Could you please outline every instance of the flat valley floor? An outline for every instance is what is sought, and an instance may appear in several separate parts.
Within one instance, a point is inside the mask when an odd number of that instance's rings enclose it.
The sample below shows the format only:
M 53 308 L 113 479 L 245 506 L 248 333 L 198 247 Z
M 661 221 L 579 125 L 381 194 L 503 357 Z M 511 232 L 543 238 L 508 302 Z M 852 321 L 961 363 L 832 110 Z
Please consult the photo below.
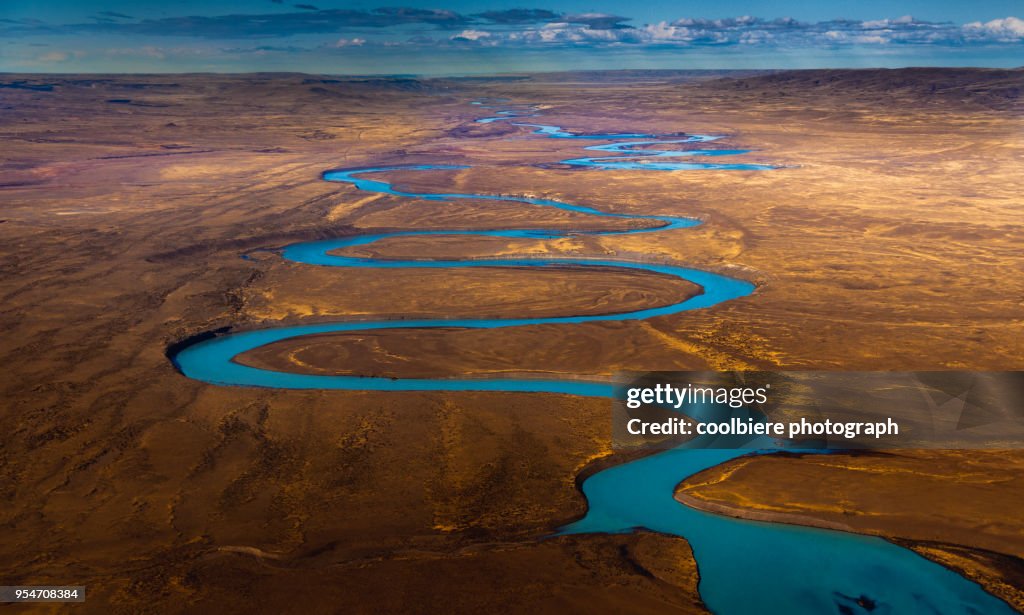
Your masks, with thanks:
M 6 585 L 71 583 L 89 586 L 83 613 L 480 611 L 703 612 L 696 567 L 686 540 L 652 533 L 548 537 L 587 510 L 579 480 L 623 460 L 611 451 L 609 401 L 551 394 L 299 391 L 214 386 L 186 378 L 168 361 L 168 348 L 206 332 L 347 319 L 520 317 L 610 313 L 673 303 L 701 291 L 697 286 L 645 272 L 583 268 L 383 270 L 313 267 L 282 260 L 279 248 L 300 241 L 402 229 L 625 228 L 636 223 L 514 203 L 473 200 L 439 202 L 368 193 L 320 178 L 329 168 L 421 164 L 471 165 L 468 169 L 388 173 L 388 181 L 409 192 L 523 195 L 581 204 L 608 212 L 700 217 L 699 227 L 648 234 L 522 239 L 451 236 L 396 238 L 345 252 L 374 257 L 458 259 L 506 255 L 647 258 L 723 273 L 757 284 L 754 294 L 712 308 L 646 320 L 488 330 L 385 330 L 284 341 L 241 356 L 243 363 L 306 373 L 423 377 L 500 374 L 608 376 L 619 370 L 1024 370 L 1024 71 L 913 69 L 727 74 L 688 72 L 591 73 L 427 80 L 329 77 L 293 74 L 114 76 L 0 75 L 0 479 L 0 577 Z M 736 516 L 824 526 L 887 537 L 980 582 L 989 591 L 1024 611 L 1024 452 L 1012 450 L 743 458 L 693 476 L 676 489 L 681 503 Z M 511 122 L 475 123 L 486 111 L 472 101 L 494 101 L 542 112 L 544 122 L 576 132 L 724 135 L 713 147 L 752 150 L 729 160 L 780 166 L 771 172 L 595 170 L 559 163 L 583 155 L 581 140 L 546 138 Z

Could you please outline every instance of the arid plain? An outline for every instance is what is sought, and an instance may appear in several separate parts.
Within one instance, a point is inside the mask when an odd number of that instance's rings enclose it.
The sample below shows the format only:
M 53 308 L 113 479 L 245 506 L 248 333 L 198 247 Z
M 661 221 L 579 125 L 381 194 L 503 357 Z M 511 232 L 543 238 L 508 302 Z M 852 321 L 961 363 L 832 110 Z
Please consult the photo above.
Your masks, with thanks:
M 702 611 L 696 567 L 685 540 L 651 533 L 546 537 L 586 511 L 580 478 L 622 460 L 611 451 L 608 401 L 550 394 L 300 391 L 211 386 L 182 376 L 167 358 L 168 349 L 205 332 L 356 318 L 512 317 L 610 313 L 677 302 L 701 289 L 665 276 L 606 269 L 355 270 L 301 265 L 281 259 L 279 248 L 297 241 L 402 229 L 623 228 L 637 224 L 515 203 L 466 200 L 448 203 L 372 194 L 320 178 L 329 168 L 418 163 L 472 165 L 464 170 L 388 173 L 389 182 L 409 192 L 527 195 L 575 203 L 610 212 L 698 217 L 700 227 L 637 235 L 572 236 L 551 240 L 447 236 L 398 238 L 346 250 L 352 255 L 450 259 L 507 255 L 586 256 L 665 261 L 720 272 L 758 284 L 754 294 L 712 308 L 640 321 L 527 326 L 504 330 L 386 330 L 281 341 L 239 357 L 241 363 L 302 372 L 410 377 L 506 374 L 609 376 L 616 371 L 689 369 L 1024 370 L 1024 102 L 1024 71 L 911 69 L 733 74 L 642 72 L 511 76 L 491 79 L 356 79 L 304 75 L 0 76 L 0 298 L 0 400 L 1 577 L 9 584 L 83 584 L 92 612 L 249 612 L 257 605 L 274 610 L 373 612 L 402 610 L 499 611 L 514 600 L 517 610 Z M 677 491 L 682 502 L 728 514 L 884 535 L 975 579 L 1019 610 L 1024 610 L 1024 525 L 1020 521 L 1022 452 L 900 452 L 884 455 L 744 458 L 689 478 Z M 483 112 L 471 101 L 498 99 L 539 108 L 547 122 L 577 132 L 723 134 L 715 147 L 753 149 L 735 160 L 781 166 L 770 172 L 591 170 L 558 163 L 582 155 L 580 141 L 545 138 L 508 122 L 473 123 Z

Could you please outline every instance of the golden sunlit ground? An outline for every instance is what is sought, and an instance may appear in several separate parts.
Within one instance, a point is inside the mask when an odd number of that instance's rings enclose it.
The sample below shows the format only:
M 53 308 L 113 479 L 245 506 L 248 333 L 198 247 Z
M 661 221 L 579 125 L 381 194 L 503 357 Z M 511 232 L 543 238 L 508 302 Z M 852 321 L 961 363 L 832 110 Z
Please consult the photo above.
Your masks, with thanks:
M 308 267 L 284 261 L 276 250 L 292 242 L 383 230 L 511 228 L 611 229 L 638 224 L 522 205 L 469 200 L 451 204 L 373 195 L 319 177 L 330 168 L 430 162 L 471 165 L 469 170 L 389 173 L 394 185 L 407 191 L 529 195 L 623 213 L 691 216 L 705 221 L 700 227 L 646 234 L 541 240 L 457 237 L 397 238 L 343 251 L 359 256 L 463 258 L 517 255 L 575 255 L 677 262 L 756 282 L 754 294 L 710 309 L 637 322 L 534 326 L 492 331 L 387 330 L 280 342 L 240 357 L 242 362 L 307 372 L 441 377 L 495 372 L 606 375 L 618 370 L 725 369 L 1024 369 L 1024 260 L 1022 71 L 914 70 L 906 71 L 814 71 L 719 79 L 648 73 L 609 81 L 568 75 L 517 80 L 327 80 L 307 75 L 31 77 L 53 91 L 2 89 L 0 176 L 0 367 L 0 498 L 0 575 L 11 584 L 84 583 L 94 612 L 250 611 L 257 606 L 319 607 L 324 595 L 355 613 L 434 605 L 462 611 L 493 610 L 513 598 L 530 610 L 701 611 L 694 561 L 684 540 L 649 534 L 543 538 L 587 509 L 576 482 L 597 463 L 612 464 L 608 401 L 542 394 L 286 391 L 212 386 L 182 377 L 164 354 L 169 346 L 206 331 L 349 318 L 513 317 L 608 313 L 676 302 L 700 289 L 665 277 L 622 270 L 377 271 Z M 979 455 L 933 452 L 881 456 L 742 459 L 691 478 L 679 491 L 684 500 L 730 514 L 834 526 L 895 539 L 977 579 L 1020 607 L 1019 451 Z M 716 147 L 753 149 L 735 160 L 785 166 L 772 172 L 596 171 L 557 164 L 582 155 L 580 141 L 548 139 L 506 124 L 473 125 L 483 96 L 540 105 L 545 122 L 581 132 L 705 133 L 727 136 Z

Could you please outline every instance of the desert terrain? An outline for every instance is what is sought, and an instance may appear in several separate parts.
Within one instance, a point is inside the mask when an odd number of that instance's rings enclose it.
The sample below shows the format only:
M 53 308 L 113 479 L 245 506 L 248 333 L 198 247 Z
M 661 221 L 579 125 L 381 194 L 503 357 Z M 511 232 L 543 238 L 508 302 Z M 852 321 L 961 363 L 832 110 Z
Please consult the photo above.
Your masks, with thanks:
M 280 249 L 295 242 L 410 229 L 556 228 L 583 231 L 634 228 L 637 220 L 600 218 L 524 204 L 466 200 L 449 203 L 375 194 L 320 178 L 327 169 L 408 164 L 470 165 L 465 169 L 389 172 L 387 181 L 407 192 L 521 195 L 575 203 L 614 213 L 694 217 L 701 226 L 632 236 L 575 234 L 559 239 L 449 236 L 399 237 L 343 250 L 348 255 L 377 258 L 601 257 L 684 264 L 753 282 L 755 293 L 711 308 L 639 321 L 527 326 L 492 330 L 388 329 L 282 340 L 238 357 L 243 364 L 304 373 L 440 378 L 501 373 L 609 377 L 616 371 L 692 369 L 1024 370 L 1024 174 L 1024 71 L 910 69 L 898 71 L 801 71 L 750 75 L 656 72 L 506 76 L 492 79 L 368 79 L 292 74 L 208 75 L 0 75 L 0 326 L 0 400 L 1 576 L 7 584 L 80 584 L 89 587 L 84 612 L 251 612 L 254 607 L 311 612 L 451 611 L 556 610 L 703 611 L 695 563 L 685 540 L 652 533 L 549 537 L 556 529 L 586 513 L 581 478 L 625 460 L 612 454 L 608 400 L 533 393 L 298 391 L 216 386 L 184 377 L 168 358 L 175 348 L 209 332 L 352 319 L 523 317 L 610 313 L 678 302 L 702 290 L 673 278 L 623 269 L 360 270 L 305 266 L 281 258 Z M 684 502 L 730 514 L 886 536 L 960 572 L 1022 610 L 1020 452 L 934 452 L 865 456 L 742 458 L 689 478 L 678 490 Z M 735 159 L 781 167 L 769 172 L 592 170 L 559 163 L 583 155 L 579 140 L 545 138 L 508 122 L 477 124 L 479 100 L 500 100 L 541 110 L 545 121 L 579 133 L 722 134 L 718 147 L 753 150 Z

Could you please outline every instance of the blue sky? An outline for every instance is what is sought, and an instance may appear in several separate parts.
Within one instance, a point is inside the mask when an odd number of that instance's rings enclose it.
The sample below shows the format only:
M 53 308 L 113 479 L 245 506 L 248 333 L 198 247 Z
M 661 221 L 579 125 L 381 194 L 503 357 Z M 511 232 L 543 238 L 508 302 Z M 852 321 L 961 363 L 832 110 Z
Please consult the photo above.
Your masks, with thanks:
M 504 0 L 492 2 L 398 0 L 400 4 L 314 0 L 180 0 L 176 2 L 150 2 L 143 0 L 4 0 L 0 5 L 0 71 L 53 72 L 297 71 L 345 74 L 461 74 L 591 68 L 783 68 L 933 65 L 1024 66 L 1024 4 L 1019 0 L 950 1 L 946 0 L 863 0 L 755 2 L 748 0 L 614 2 L 558 0 L 528 4 Z

